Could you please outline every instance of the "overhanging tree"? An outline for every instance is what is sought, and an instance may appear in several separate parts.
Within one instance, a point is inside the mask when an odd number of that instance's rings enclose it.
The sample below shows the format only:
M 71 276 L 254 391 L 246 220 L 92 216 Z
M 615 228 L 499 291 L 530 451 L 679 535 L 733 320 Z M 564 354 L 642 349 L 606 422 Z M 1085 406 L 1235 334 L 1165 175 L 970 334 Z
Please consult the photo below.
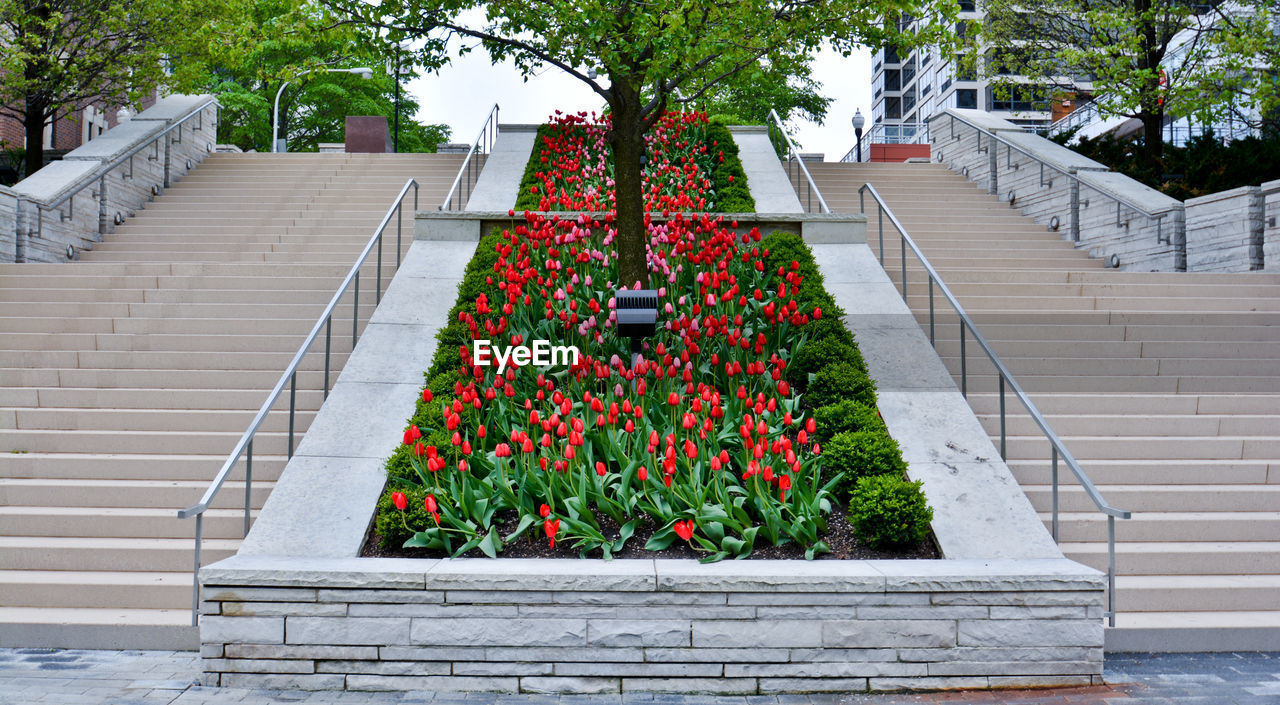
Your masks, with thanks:
M 1190 117 L 1209 122 L 1229 112 L 1234 95 L 1255 78 L 1254 58 L 1241 51 L 1222 51 L 1222 46 L 1240 46 L 1238 26 L 1219 21 L 1209 2 L 1201 5 L 1183 0 L 985 0 L 986 21 L 965 36 L 973 50 L 969 54 L 997 91 L 1008 93 L 1030 84 L 1051 92 L 1072 92 L 1081 81 L 1092 83 L 1095 101 L 1102 115 L 1136 118 L 1142 123 L 1144 156 L 1151 167 L 1158 167 L 1163 151 L 1162 129 L 1167 115 Z
M 618 261 L 621 284 L 648 283 L 641 175 L 644 135 L 669 107 L 692 104 L 743 70 L 765 61 L 778 66 L 791 65 L 826 43 L 847 56 L 855 45 L 912 44 L 938 40 L 949 33 L 957 10 L 953 0 L 644 0 L 548 0 L 536 3 L 525 0 L 327 0 L 354 21 L 388 30 L 391 39 L 418 38 L 423 64 L 436 68 L 448 60 L 451 38 L 479 42 L 495 61 L 510 58 L 527 75 L 544 66 L 554 66 L 586 84 L 607 103 L 612 120 L 608 140 L 614 156 Z M 925 18 L 912 36 L 904 35 L 893 20 L 904 13 Z
M 187 51 L 202 44 L 217 46 L 222 42 L 211 33 L 215 19 L 235 15 L 223 0 L 199 2 L 192 0 L 0 0 L 0 114 L 14 118 L 25 126 L 25 166 L 28 176 L 44 166 L 43 126 L 99 100 L 116 105 L 136 104 L 166 80 L 165 59 L 180 45 Z
M 242 0 L 245 13 L 240 32 L 247 39 L 240 50 L 183 62 L 173 81 L 175 88 L 187 92 L 209 92 L 217 95 L 224 113 L 219 128 L 219 141 L 236 145 L 245 150 L 270 151 L 272 116 L 275 94 L 285 80 L 291 82 L 280 99 L 280 131 L 292 151 L 314 151 L 320 142 L 342 142 L 346 115 L 382 115 L 395 120 L 395 77 L 383 70 L 395 49 L 369 28 L 339 21 L 323 7 L 309 0 Z M 401 152 L 432 152 L 450 136 L 447 125 L 423 125 L 412 119 L 419 106 L 410 96 L 402 94 L 399 104 L 401 130 L 399 147 Z M 371 67 L 374 75 L 368 81 L 349 74 L 327 73 L 324 68 Z

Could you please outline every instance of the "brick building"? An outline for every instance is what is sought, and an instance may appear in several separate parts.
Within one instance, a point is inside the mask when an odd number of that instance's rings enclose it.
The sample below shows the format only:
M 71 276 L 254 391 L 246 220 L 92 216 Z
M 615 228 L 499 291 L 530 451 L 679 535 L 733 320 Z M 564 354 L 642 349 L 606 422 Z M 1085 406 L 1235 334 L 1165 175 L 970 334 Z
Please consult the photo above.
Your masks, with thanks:
M 96 101 L 61 117 L 45 126 L 44 141 L 47 161 L 58 158 L 63 154 L 91 140 L 117 124 L 119 107 L 106 105 L 103 101 Z M 0 115 L 0 149 L 16 149 L 25 147 L 25 129 L 21 122 L 9 116 Z M 145 109 L 155 103 L 155 97 L 144 99 L 138 109 Z

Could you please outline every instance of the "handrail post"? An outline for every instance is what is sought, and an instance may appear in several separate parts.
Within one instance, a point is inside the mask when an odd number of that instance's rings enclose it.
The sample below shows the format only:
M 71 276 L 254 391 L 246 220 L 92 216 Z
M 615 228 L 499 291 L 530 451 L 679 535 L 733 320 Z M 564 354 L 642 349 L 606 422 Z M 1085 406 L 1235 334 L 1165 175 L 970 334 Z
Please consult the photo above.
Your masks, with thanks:
M 380 303 L 381 285 L 381 277 L 383 234 L 380 230 L 377 236 L 377 253 L 375 299 L 375 306 Z
M 194 627 L 198 626 L 200 589 L 198 574 L 201 564 L 202 531 L 203 511 L 196 515 L 193 579 L 192 598 L 192 621 L 191 625 Z
M 323 400 L 327 400 L 329 391 L 331 351 L 332 313 L 330 313 L 326 320 L 325 343 L 324 377 L 323 384 Z
M 247 446 L 245 485 L 244 508 L 244 534 L 247 538 L 250 528 L 251 495 L 252 481 L 252 465 L 253 443 L 252 438 Z
M 961 393 L 967 400 L 967 380 L 966 357 L 966 325 L 962 317 L 960 323 L 960 354 L 961 376 Z
M 1107 614 L 1109 626 L 1114 627 L 1116 614 L 1115 605 L 1115 579 L 1116 575 L 1115 560 L 1115 516 L 1107 514 L 1108 536 L 1108 607 Z
M 401 263 L 402 243 L 402 229 L 403 219 L 402 202 L 398 202 L 396 207 L 397 213 L 397 230 L 396 253 L 396 262 L 397 270 Z
M 907 271 L 906 248 L 906 241 L 904 233 L 900 233 L 900 247 L 901 269 L 901 284 L 903 301 L 907 304 Z
M 1000 423 L 1000 452 L 1002 460 L 1007 460 L 1006 439 L 1006 408 L 1005 385 L 1005 379 L 1003 373 L 997 370 L 999 378 L 999 401 Z
M 883 206 L 878 204 L 878 252 L 881 265 L 883 269 L 885 263 L 884 248 L 884 210 Z
M 1058 450 L 1056 446 L 1052 446 L 1051 485 L 1051 530 L 1052 536 L 1055 542 L 1059 541 L 1059 491 L 1058 468 Z
M 291 375 L 290 390 L 290 405 L 288 425 L 288 453 L 287 457 L 291 459 L 293 457 L 294 443 L 296 401 L 297 375 L 296 368 Z
M 934 282 L 932 276 L 927 277 L 928 289 L 929 321 L 929 335 L 931 345 L 936 347 L 935 332 L 935 320 L 933 286 Z

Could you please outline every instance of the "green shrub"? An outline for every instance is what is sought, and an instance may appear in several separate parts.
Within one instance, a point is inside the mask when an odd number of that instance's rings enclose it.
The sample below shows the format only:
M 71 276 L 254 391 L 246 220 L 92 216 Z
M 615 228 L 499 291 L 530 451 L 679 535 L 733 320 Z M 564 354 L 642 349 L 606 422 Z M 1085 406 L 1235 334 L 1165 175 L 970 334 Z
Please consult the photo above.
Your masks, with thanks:
M 881 475 L 859 479 L 849 502 L 849 519 L 859 538 L 869 546 L 876 549 L 907 548 L 918 544 L 928 536 L 933 513 L 922 490 L 922 483 L 909 481 L 898 475 Z
M 833 404 L 815 409 L 813 413 L 816 425 L 815 437 L 821 440 L 830 439 L 839 434 L 852 433 L 862 431 L 871 431 L 887 434 L 887 429 L 875 408 L 869 407 L 853 400 L 846 400 Z
M 866 377 L 866 367 L 860 352 L 851 342 L 836 336 L 827 336 L 806 341 L 796 352 L 789 362 L 786 371 L 789 382 L 803 390 L 807 387 L 810 374 L 815 374 L 828 365 L 840 363 L 848 363 Z M 816 408 L 816 402 L 811 402 Z
M 905 471 L 906 465 L 897 442 L 882 428 L 835 434 L 822 448 L 823 482 L 841 472 L 844 476 L 832 490 L 839 500 L 844 501 L 850 496 L 857 481 L 861 478 L 888 474 L 901 476 Z
M 809 342 L 827 338 L 832 338 L 846 345 L 856 348 L 853 334 L 847 328 L 840 319 L 843 315 L 843 311 L 837 309 L 835 314 L 827 316 L 824 308 L 824 315 L 822 319 L 810 322 L 805 329 L 810 337 Z M 858 359 L 862 359 L 860 353 Z
M 822 367 L 818 370 L 805 395 L 805 400 L 810 407 L 817 408 L 834 404 L 846 399 L 851 399 L 868 406 L 876 406 L 875 384 L 865 373 L 851 362 L 836 362 Z
M 388 485 L 378 502 L 376 513 L 376 528 L 381 540 L 380 544 L 383 549 L 400 549 L 405 541 L 413 536 L 414 532 L 407 529 L 405 525 L 424 527 L 432 526 L 434 522 L 425 508 L 424 501 L 428 493 L 425 489 L 404 485 L 398 486 L 393 482 Z M 406 494 L 407 506 L 403 512 L 395 508 L 392 495 L 396 490 Z

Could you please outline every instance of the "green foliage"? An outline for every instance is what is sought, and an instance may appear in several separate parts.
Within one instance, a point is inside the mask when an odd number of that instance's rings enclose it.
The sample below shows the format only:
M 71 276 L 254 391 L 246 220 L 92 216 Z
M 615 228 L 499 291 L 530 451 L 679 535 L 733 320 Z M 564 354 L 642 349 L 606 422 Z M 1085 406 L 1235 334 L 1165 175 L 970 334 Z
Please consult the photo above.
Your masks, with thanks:
M 881 549 L 907 548 L 917 545 L 929 535 L 933 512 L 928 504 L 920 481 L 912 482 L 905 479 L 898 473 L 859 478 L 849 503 L 850 521 L 860 539 L 872 548 Z
M 1261 19 L 1278 9 L 1275 0 L 1256 0 L 1257 14 L 1238 13 L 1227 7 L 1212 9 L 1179 0 L 1034 0 L 984 0 L 985 20 L 971 24 L 965 38 L 969 51 L 963 55 L 966 70 L 974 70 L 990 81 L 997 96 L 1006 98 L 1016 94 L 1037 94 L 1036 99 L 1078 98 L 1075 80 L 1090 80 L 1092 95 L 1103 116 L 1132 116 L 1143 121 L 1145 136 L 1144 161 L 1155 163 L 1160 155 L 1159 131 L 1165 116 L 1192 117 L 1209 124 L 1254 99 L 1264 114 L 1278 105 L 1274 74 L 1257 68 L 1264 64 L 1277 68 L 1274 31 Z
M 815 409 L 814 414 L 817 430 L 815 435 L 819 440 L 830 439 L 839 434 L 854 433 L 861 431 L 872 431 L 887 435 L 887 429 L 877 410 L 854 400 L 844 400 L 833 404 Z
M 316 151 L 321 142 L 344 142 L 347 115 L 387 116 L 389 129 L 394 131 L 395 107 L 395 78 L 386 70 L 397 52 L 368 27 L 340 23 L 332 13 L 308 0 L 240 0 L 246 9 L 241 33 L 248 39 L 242 47 L 212 57 L 184 62 L 174 78 L 175 87 L 186 92 L 215 92 L 223 108 L 218 141 L 236 145 L 245 150 L 270 151 L 273 101 L 283 82 L 290 82 L 280 97 L 280 137 L 287 138 L 289 151 Z M 432 152 L 450 136 L 446 125 L 423 125 L 413 119 L 419 104 L 402 89 L 400 99 L 400 152 Z M 373 75 L 368 81 L 356 75 L 326 72 L 328 68 L 347 68 L 359 66 L 373 68 Z M 410 68 L 413 57 L 401 53 L 402 68 Z M 407 72 L 402 82 L 415 75 Z
M 845 501 L 850 497 L 857 482 L 862 478 L 889 474 L 900 477 L 905 471 L 906 465 L 897 442 L 889 436 L 882 424 L 881 427 L 858 431 L 836 433 L 822 448 L 824 481 L 844 473 L 832 492 L 838 500 Z
M 827 366 L 836 363 L 848 363 L 865 376 L 866 372 L 865 362 L 856 346 L 839 336 L 826 336 L 812 339 L 799 346 L 790 360 L 786 372 L 789 381 L 801 389 L 807 387 L 810 374 L 815 374 Z
M 408 528 L 410 526 L 428 526 L 435 522 L 425 508 L 424 501 L 428 493 L 425 489 L 407 484 L 399 484 L 392 482 L 384 491 L 377 504 L 375 526 L 381 540 L 379 545 L 384 549 L 398 549 L 417 532 Z M 395 508 L 392 494 L 398 491 L 406 495 L 407 506 L 403 511 Z
M 1183 200 L 1248 185 L 1256 185 L 1280 175 L 1280 133 L 1271 133 L 1261 138 L 1249 137 L 1224 144 L 1210 134 L 1193 138 L 1183 147 L 1165 146 L 1161 162 L 1155 166 L 1138 158 L 1141 146 L 1138 142 L 1106 135 L 1091 139 L 1081 139 L 1078 144 L 1068 145 L 1073 150 L 1179 200 Z
M 816 123 L 823 122 L 831 99 L 821 94 L 822 85 L 812 78 L 812 56 L 804 56 L 785 63 L 769 62 L 748 67 L 723 83 L 712 88 L 696 102 L 697 107 L 713 115 L 724 115 L 733 119 L 723 122 L 728 125 L 764 125 L 768 123 L 770 110 L 774 110 L 784 122 L 796 117 Z
M 818 408 L 837 403 L 845 399 L 851 399 L 868 406 L 875 406 L 876 402 L 875 384 L 865 373 L 849 362 L 837 362 L 823 367 L 817 372 L 805 395 L 805 400 L 811 407 Z
M 706 130 L 706 146 L 713 159 L 714 166 L 711 177 L 715 194 L 715 208 L 717 212 L 730 213 L 755 213 L 755 203 L 748 186 L 746 175 L 739 156 L 739 149 L 726 125 L 713 123 Z M 717 156 L 722 152 L 724 158 L 721 162 Z

